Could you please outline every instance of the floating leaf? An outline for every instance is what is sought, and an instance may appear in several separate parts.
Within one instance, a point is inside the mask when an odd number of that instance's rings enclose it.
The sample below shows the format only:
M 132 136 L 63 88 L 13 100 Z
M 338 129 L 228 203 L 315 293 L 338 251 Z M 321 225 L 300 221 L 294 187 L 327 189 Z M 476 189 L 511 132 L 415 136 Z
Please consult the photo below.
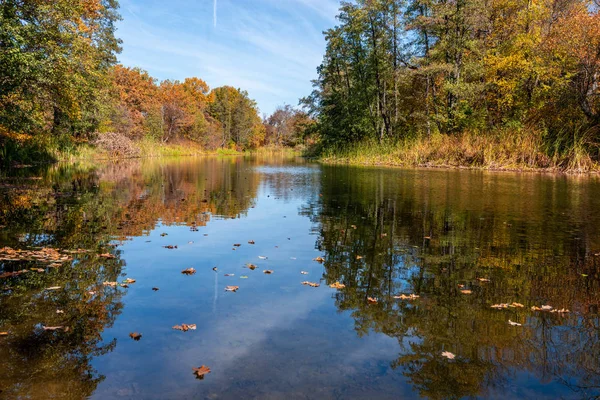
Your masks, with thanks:
M 255 243 L 255 241 L 254 240 L 250 240 L 249 239 L 248 244 L 254 245 Z
M 196 273 L 196 270 L 193 268 L 190 268 L 186 269 L 180 272 L 183 274 L 188 275 L 192 275 Z
M 319 257 L 314 258 L 313 261 L 320 262 L 318 263 L 322 263 L 326 260 L 324 258 L 319 256 Z
M 0 336 L 7 336 L 10 334 L 7 332 L 0 332 Z
M 132 332 L 134 333 L 130 333 L 129 335 L 133 340 L 138 341 L 142 338 L 142 334 L 137 332 Z
M 45 331 L 54 331 L 61 330 L 68 331 L 68 328 L 67 328 L 63 326 L 42 326 L 42 329 Z
M 57 309 L 56 312 L 56 314 L 64 314 L 64 311 L 59 309 Z
M 531 310 L 534 311 L 550 311 L 554 308 L 552 306 L 548 305 L 542 305 L 541 307 L 533 306 L 532 306 Z
M 152 290 L 155 291 L 159 291 L 159 288 L 157 287 L 153 287 Z
M 196 330 L 196 324 L 182 324 L 180 325 L 176 325 L 172 327 L 172 329 L 176 330 L 185 331 L 183 332 L 190 330 Z
M 167 245 L 162 247 L 165 247 L 163 248 L 170 249 L 176 249 L 179 247 L 176 245 Z
M 468 289 L 463 289 L 459 291 L 463 294 L 469 295 L 467 294 L 472 294 L 472 291 Z
M 508 320 L 508 324 L 512 326 L 522 326 L 522 324 Z
M 490 279 L 484 278 L 479 278 L 477 279 L 481 282 L 490 282 Z
M 567 313 L 571 312 L 567 309 L 563 309 L 565 308 L 561 309 L 554 309 L 549 312 L 554 313 L 558 313 L 560 314 Z
M 243 275 L 239 277 L 242 279 L 246 279 L 249 277 L 247 276 Z
M 355 225 L 351 225 L 351 228 L 356 230 L 357 228 L 357 226 Z
M 161 233 L 160 236 L 163 237 L 169 235 L 166 233 Z
M 302 285 L 304 285 L 312 287 L 319 287 L 320 285 L 321 284 L 317 283 L 306 281 L 301 282 Z
M 375 304 L 379 301 L 375 298 L 369 297 L 367 297 L 367 302 L 370 304 Z
M 258 256 L 259 259 L 264 260 L 268 259 L 268 257 L 266 256 Z
M 306 271 L 301 271 L 300 273 L 304 275 L 310 274 Z
M 235 275 L 233 274 L 231 274 L 227 273 L 223 275 L 226 277 L 231 277 Z
M 239 247 L 242 245 L 239 243 L 237 243 L 232 245 L 235 247 Z
M 48 291 L 52 291 L 61 289 L 61 287 L 59 286 L 52 286 L 54 287 L 49 287 L 45 289 Z
M 218 268 L 217 267 L 213 267 L 212 270 L 216 272 L 218 271 Z
M 360 260 L 364 257 L 363 256 L 357 255 L 356 258 L 356 260 Z
M 136 280 L 134 279 L 128 278 L 124 280 L 123 283 L 127 284 L 131 284 L 136 282 Z
M 419 296 L 415 294 L 406 295 L 402 294 L 397 296 L 392 296 L 396 299 L 407 300 L 414 300 L 418 298 L 419 298 Z
M 341 289 L 345 288 L 345 285 L 341 283 L 336 281 L 336 282 L 329 285 L 332 288 L 337 289 Z
M 204 365 L 203 365 L 198 368 L 192 368 L 197 379 L 204 379 L 204 375 L 205 375 L 211 372 L 210 368 Z
M 225 292 L 226 291 L 236 292 L 239 288 L 239 286 L 226 286 L 225 288 Z
M 254 270 L 258 267 L 256 265 L 252 264 L 246 264 L 246 268 L 248 268 L 252 270 Z
M 113 259 L 117 257 L 109 253 L 102 253 L 104 254 L 99 254 L 99 257 L 110 259 Z
M 442 356 L 447 358 L 451 360 L 455 359 L 456 356 L 452 353 L 447 351 L 445 351 L 441 353 Z
M 263 273 L 268 274 L 272 274 L 273 272 L 273 270 L 263 270 Z
M 103 282 L 104 287 L 105 286 L 116 287 L 118 286 L 118 282 Z

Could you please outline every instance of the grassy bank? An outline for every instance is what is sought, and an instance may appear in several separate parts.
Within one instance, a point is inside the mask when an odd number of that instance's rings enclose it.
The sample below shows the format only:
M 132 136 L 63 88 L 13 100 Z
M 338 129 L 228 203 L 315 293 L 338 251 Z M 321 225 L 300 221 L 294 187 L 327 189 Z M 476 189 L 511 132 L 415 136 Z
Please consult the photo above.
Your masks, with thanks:
M 358 143 L 353 146 L 322 149 L 318 157 L 321 161 L 329 163 L 342 163 L 358 165 L 383 165 L 394 166 L 467 168 L 497 170 L 520 170 L 583 173 L 600 171 L 600 166 L 597 161 L 598 157 L 598 146 L 583 139 L 571 141 L 570 145 L 563 145 L 557 140 L 550 147 L 542 136 L 535 132 L 499 132 L 492 135 L 485 135 L 466 133 L 453 136 L 436 134 L 429 138 L 408 139 L 404 141 L 381 143 L 375 141 Z
M 242 151 L 228 148 L 206 149 L 195 142 L 189 141 L 180 141 L 176 143 L 163 143 L 149 139 L 134 141 L 129 140 L 125 141 L 121 137 L 114 140 L 110 140 L 108 145 L 94 144 L 87 142 L 78 143 L 71 141 L 63 143 L 36 138 L 25 141 L 4 141 L 0 151 L 0 165 L 13 166 L 28 164 L 40 164 L 56 162 L 88 162 L 137 158 L 181 157 L 214 155 L 219 156 L 257 155 L 264 156 L 288 156 L 301 155 L 301 149 L 275 146 L 268 146 Z

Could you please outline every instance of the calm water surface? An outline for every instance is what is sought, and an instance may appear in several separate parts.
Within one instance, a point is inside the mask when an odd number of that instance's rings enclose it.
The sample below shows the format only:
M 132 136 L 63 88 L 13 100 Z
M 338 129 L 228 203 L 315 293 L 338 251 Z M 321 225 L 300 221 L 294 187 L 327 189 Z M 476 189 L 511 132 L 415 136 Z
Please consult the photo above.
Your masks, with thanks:
M 0 258 L 0 300 L 0 343 L 0 398 L 53 399 L 227 399 L 250 398 L 270 399 L 527 398 L 593 398 L 600 395 L 600 272 L 600 187 L 599 180 L 591 178 L 463 171 L 374 169 L 325 166 L 292 159 L 192 158 L 173 161 L 131 161 L 88 168 L 68 166 L 0 171 Z M 56 262 L 15 260 L 9 249 L 55 248 L 70 259 Z M 194 377 L 192 369 L 204 364 L 213 371 L 200 380 Z M 127 288 L 104 286 L 104 282 L 123 281 L 128 278 L 137 280 Z M 544 305 L 571 311 L 563 314 L 530 309 Z M 525 306 L 496 310 L 491 305 L 515 302 Z M 198 325 L 185 333 L 171 328 L 182 323 Z M 420 296 L 412 301 L 393 298 L 402 294 Z M 139 342 L 128 337 L 131 332 L 143 334 Z M 180 273 L 188 267 L 198 271 L 190 276 Z M 328 287 L 338 281 L 346 286 L 340 290 Z M 227 285 L 240 286 L 237 292 L 224 291 Z M 302 281 L 320 283 L 319 287 L 303 286 Z M 43 326 L 65 328 L 45 331 Z

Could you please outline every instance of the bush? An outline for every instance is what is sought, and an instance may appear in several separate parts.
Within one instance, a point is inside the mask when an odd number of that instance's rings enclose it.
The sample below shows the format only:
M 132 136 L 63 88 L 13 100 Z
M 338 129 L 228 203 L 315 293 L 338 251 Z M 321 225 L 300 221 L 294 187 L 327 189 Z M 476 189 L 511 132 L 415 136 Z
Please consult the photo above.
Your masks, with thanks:
M 94 143 L 96 146 L 105 151 L 112 157 L 124 157 L 131 158 L 140 156 L 140 149 L 130 138 L 118 133 L 111 132 L 107 133 L 99 134 Z

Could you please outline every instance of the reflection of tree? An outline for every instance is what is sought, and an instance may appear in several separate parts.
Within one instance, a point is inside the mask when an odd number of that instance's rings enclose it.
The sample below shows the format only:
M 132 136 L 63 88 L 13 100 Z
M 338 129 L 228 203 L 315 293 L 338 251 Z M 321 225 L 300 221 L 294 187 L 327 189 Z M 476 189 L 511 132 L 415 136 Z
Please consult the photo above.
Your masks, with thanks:
M 320 234 L 317 244 L 325 253 L 325 278 L 328 283 L 340 281 L 347 287 L 336 294 L 336 303 L 340 310 L 351 310 L 358 335 L 366 335 L 371 330 L 398 338 L 401 354 L 393 364 L 409 378 L 421 395 L 433 398 L 453 398 L 482 395 L 505 385 L 517 370 L 529 371 L 542 381 L 557 380 L 586 396 L 600 393 L 600 362 L 595 356 L 599 351 L 597 306 L 600 300 L 597 257 L 589 256 L 590 250 L 599 248 L 597 226 L 587 220 L 586 209 L 597 207 L 592 186 L 582 185 L 572 197 L 562 181 L 531 178 L 532 182 L 514 182 L 527 178 L 506 176 L 499 180 L 492 175 L 433 172 L 428 173 L 323 167 L 321 197 L 313 199 L 301 212 L 312 217 Z M 577 312 L 564 316 L 531 312 L 529 307 L 547 304 Z M 491 304 L 514 301 L 522 303 L 527 307 L 500 311 L 489 308 Z M 412 302 L 393 299 L 399 293 L 417 293 L 421 298 Z M 452 362 L 440 356 L 444 350 L 458 355 Z M 518 328 L 507 325 L 508 318 L 525 324 Z M 378 298 L 377 304 L 368 304 L 367 297 Z M 468 295 L 460 292 L 461 285 L 472 292 Z M 490 278 L 491 282 L 481 282 L 477 278 Z
M 166 224 L 205 225 L 211 216 L 234 217 L 242 215 L 253 204 L 258 185 L 258 177 L 241 164 L 239 158 L 210 159 L 206 160 L 110 164 L 93 171 L 78 170 L 68 166 L 56 166 L 43 173 L 41 179 L 5 178 L 0 184 L 0 225 L 6 226 L 0 233 L 0 246 L 19 248 L 48 247 L 67 250 L 85 250 L 71 255 L 75 259 L 58 268 L 47 268 L 45 273 L 32 272 L 0 280 L 0 331 L 8 331 L 10 336 L 0 337 L 0 397 L 53 398 L 83 398 L 91 395 L 102 378 L 91 368 L 91 358 L 114 349 L 117 341 L 103 340 L 101 335 L 104 329 L 111 326 L 122 309 L 121 297 L 126 289 L 105 287 L 102 282 L 119 280 L 123 263 L 117 251 L 111 250 L 118 258 L 108 260 L 97 255 L 111 251 L 110 241 L 116 238 L 141 235 L 154 228 L 159 221 Z M 0 272 L 14 271 L 41 266 L 27 261 L 0 261 Z M 44 331 L 41 325 L 69 327 L 68 331 Z M 44 290 L 52 286 L 61 286 L 59 290 Z

